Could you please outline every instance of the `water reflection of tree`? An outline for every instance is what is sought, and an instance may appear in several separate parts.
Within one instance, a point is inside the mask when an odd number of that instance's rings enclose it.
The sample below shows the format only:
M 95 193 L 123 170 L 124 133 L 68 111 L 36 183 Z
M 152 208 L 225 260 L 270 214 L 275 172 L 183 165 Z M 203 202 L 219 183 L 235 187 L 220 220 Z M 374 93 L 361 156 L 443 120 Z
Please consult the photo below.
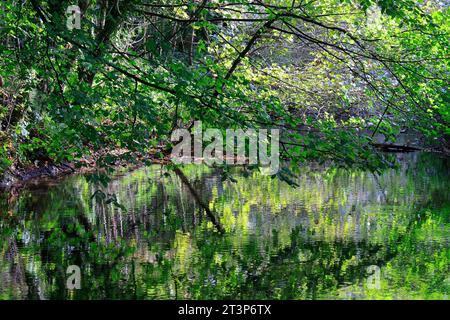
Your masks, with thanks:
M 0 290 L 5 297 L 40 298 L 182 298 L 317 298 L 328 292 L 336 292 L 346 284 L 361 284 L 367 275 L 366 267 L 370 265 L 386 266 L 408 261 L 408 253 L 424 265 L 433 255 L 439 255 L 437 263 L 448 267 L 448 261 L 443 261 L 449 249 L 435 241 L 425 242 L 418 239 L 419 235 L 438 223 L 448 226 L 448 214 L 424 209 L 449 200 L 447 195 L 442 195 L 442 172 L 437 171 L 438 183 L 428 176 L 422 182 L 403 174 L 387 173 L 379 178 L 389 191 L 388 198 L 379 200 L 377 193 L 380 189 L 375 181 L 370 182 L 369 175 L 331 171 L 318 176 L 313 173 L 300 179 L 300 189 L 287 189 L 275 180 L 252 177 L 246 180 L 238 178 L 238 184 L 222 184 L 212 171 L 204 173 L 188 168 L 185 172 L 203 199 L 203 206 L 188 195 L 188 188 L 180 192 L 180 182 L 175 175 L 164 177 L 159 170 L 147 169 L 123 176 L 109 185 L 107 192 L 116 194 L 128 211 L 90 198 L 96 188 L 77 177 L 48 191 L 23 192 L 13 206 L 14 216 L 1 219 L 1 278 L 9 277 L 14 280 L 1 281 L 8 287 Z M 69 292 L 65 289 L 66 267 L 72 263 L 84 267 L 82 291 Z M 207 204 L 220 215 L 220 221 L 228 232 L 220 236 L 201 210 Z M 351 185 L 362 186 L 356 198 L 345 197 Z M 443 276 L 438 273 L 431 279 L 438 290 L 443 290 L 440 282 Z M 416 188 L 434 188 L 426 195 L 426 199 L 416 198 L 420 193 Z M 275 194 L 267 194 L 268 190 L 275 190 Z M 419 244 L 425 253 L 417 250 Z M 411 264 L 404 267 L 414 268 Z

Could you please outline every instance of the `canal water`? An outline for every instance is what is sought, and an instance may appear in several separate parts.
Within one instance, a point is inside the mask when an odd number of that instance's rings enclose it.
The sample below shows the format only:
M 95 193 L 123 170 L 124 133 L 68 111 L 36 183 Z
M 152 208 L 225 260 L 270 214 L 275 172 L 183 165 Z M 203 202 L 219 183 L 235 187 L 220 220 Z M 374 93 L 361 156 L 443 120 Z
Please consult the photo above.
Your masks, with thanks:
M 450 181 L 449 162 L 430 153 L 398 154 L 399 167 L 379 174 L 311 164 L 301 167 L 295 188 L 277 179 L 236 168 L 232 173 L 234 181 L 222 181 L 221 170 L 200 166 L 186 166 L 181 169 L 188 181 L 163 166 L 155 165 L 128 172 L 118 172 L 106 188 L 94 183 L 81 174 L 28 187 L 16 195 L 0 194 L 0 299 L 448 299 L 450 292 Z

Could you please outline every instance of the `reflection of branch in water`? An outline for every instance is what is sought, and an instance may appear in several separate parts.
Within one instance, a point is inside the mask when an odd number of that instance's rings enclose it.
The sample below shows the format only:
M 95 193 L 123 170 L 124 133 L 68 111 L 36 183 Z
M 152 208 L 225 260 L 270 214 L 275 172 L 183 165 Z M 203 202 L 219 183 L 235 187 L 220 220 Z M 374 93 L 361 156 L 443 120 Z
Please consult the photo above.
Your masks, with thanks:
M 372 173 L 373 176 L 375 181 L 379 188 L 381 192 L 382 196 L 384 199 L 384 203 L 387 203 L 387 200 L 385 188 L 382 187 L 381 182 L 380 182 L 377 174 L 376 173 Z
M 196 201 L 200 206 L 206 213 L 211 220 L 212 222 L 220 233 L 224 233 L 224 230 L 217 218 L 216 218 L 214 214 L 205 203 L 204 203 L 199 195 L 182 171 L 177 167 L 173 167 L 175 168 L 173 169 L 177 175 L 185 185 L 186 185 Z

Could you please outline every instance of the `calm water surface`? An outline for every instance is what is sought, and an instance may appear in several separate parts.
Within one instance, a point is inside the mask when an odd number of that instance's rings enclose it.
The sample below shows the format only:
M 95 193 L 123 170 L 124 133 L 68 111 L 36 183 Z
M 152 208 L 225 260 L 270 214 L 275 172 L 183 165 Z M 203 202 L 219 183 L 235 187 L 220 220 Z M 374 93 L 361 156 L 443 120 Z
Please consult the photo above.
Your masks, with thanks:
M 238 182 L 222 181 L 219 170 L 201 166 L 184 167 L 183 171 L 190 185 L 161 166 L 146 167 L 132 172 L 118 174 L 106 189 L 92 183 L 80 175 L 23 190 L 18 196 L 0 195 L 0 299 L 300 299 L 447 299 L 450 292 L 450 184 L 449 163 L 432 154 L 399 155 L 401 167 L 378 175 L 365 172 L 305 165 L 297 181 L 299 188 L 293 188 L 283 182 L 253 173 L 247 176 L 236 170 L 234 177 Z M 81 267 L 81 290 L 66 289 L 67 269 L 71 264 Z M 218 218 L 215 224 L 205 210 L 205 205 Z M 92 197 L 99 188 L 106 194 L 106 198 Z M 114 196 L 121 206 L 114 205 Z M 194 189 L 198 198 L 189 190 Z

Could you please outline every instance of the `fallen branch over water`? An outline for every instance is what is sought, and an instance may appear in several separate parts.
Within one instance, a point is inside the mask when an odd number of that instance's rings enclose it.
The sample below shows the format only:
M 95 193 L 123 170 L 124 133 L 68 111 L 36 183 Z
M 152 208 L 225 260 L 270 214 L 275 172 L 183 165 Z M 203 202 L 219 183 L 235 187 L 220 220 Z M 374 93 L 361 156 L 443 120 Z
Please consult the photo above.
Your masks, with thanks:
M 392 144 L 377 143 L 373 143 L 372 145 L 379 149 L 386 152 L 409 152 L 420 151 L 423 150 L 417 147 L 400 145 Z

